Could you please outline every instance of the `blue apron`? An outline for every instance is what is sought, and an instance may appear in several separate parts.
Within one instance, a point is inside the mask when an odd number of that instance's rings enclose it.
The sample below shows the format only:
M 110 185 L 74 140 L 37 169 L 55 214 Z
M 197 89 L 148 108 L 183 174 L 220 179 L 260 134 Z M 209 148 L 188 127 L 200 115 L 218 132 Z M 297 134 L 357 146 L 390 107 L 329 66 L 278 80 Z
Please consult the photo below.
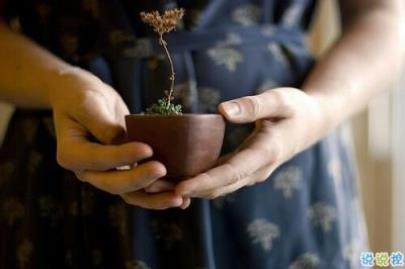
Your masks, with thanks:
M 55 162 L 55 141 L 52 121 L 48 112 L 18 111 L 13 119 L 0 155 L 1 189 L 0 268 L 194 268 L 289 268 L 359 268 L 359 251 L 364 251 L 367 245 L 352 159 L 346 140 L 339 131 L 331 135 L 282 165 L 264 182 L 213 200 L 194 200 L 187 210 L 173 209 L 162 211 L 154 211 L 128 206 L 118 198 L 104 193 L 75 179 L 73 174 L 60 168 Z M 139 21 L 139 11 L 185 7 L 187 14 L 180 28 L 166 37 L 176 70 L 175 102 L 183 104 L 185 112 L 214 113 L 220 102 L 248 95 L 253 95 L 278 86 L 299 87 L 315 61 L 305 45 L 305 34 L 313 12 L 315 0 L 255 0 L 103 1 L 19 1 L 6 5 L 6 14 L 10 21 L 18 19 L 25 33 L 44 46 L 67 61 L 86 68 L 117 89 L 133 112 L 140 112 L 163 95 L 163 91 L 169 87 L 169 68 L 154 33 Z M 241 125 L 228 125 L 223 153 L 233 151 L 254 128 L 251 124 Z

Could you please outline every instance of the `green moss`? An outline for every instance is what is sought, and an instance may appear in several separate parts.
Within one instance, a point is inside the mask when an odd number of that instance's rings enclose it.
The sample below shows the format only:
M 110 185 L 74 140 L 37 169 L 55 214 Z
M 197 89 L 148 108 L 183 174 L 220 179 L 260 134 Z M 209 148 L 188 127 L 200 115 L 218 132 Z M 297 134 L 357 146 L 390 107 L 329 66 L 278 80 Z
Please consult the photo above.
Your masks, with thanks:
M 169 115 L 181 115 L 182 113 L 182 106 L 180 105 L 176 105 L 168 101 L 167 97 L 160 99 L 155 103 L 146 109 L 146 114 L 150 114 Z

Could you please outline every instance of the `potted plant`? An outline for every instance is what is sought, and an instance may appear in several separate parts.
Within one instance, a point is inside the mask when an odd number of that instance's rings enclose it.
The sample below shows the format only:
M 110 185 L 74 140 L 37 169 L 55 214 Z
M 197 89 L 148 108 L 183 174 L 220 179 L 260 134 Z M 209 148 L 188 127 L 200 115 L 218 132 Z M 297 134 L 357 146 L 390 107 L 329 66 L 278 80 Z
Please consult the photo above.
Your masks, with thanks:
M 173 95 L 175 79 L 175 74 L 172 59 L 166 43 L 163 37 L 165 33 L 172 31 L 184 14 L 184 9 L 173 9 L 164 12 L 161 16 L 156 10 L 148 13 L 142 12 L 141 17 L 142 21 L 152 26 L 154 31 L 159 35 L 159 43 L 164 50 L 171 68 L 170 83 L 170 90 L 164 91 L 165 96 L 154 104 L 147 108 L 145 113 L 126 115 L 126 122 L 129 140 L 143 142 L 149 145 L 153 148 L 154 154 L 153 158 L 163 163 L 167 169 L 167 177 L 176 180 L 196 175 L 212 167 L 218 159 L 224 138 L 225 124 L 223 117 L 219 114 L 183 114 L 181 105 L 177 105 L 173 103 Z

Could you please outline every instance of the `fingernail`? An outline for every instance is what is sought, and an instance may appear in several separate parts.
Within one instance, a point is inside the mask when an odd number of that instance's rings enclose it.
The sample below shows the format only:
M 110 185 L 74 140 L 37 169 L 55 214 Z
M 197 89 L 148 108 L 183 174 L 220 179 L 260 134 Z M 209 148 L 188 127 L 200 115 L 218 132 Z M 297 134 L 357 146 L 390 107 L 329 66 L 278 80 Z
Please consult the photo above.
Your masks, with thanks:
M 187 209 L 189 206 L 189 204 L 184 204 L 186 205 L 182 205 L 180 208 L 183 210 Z
M 183 200 L 184 199 L 180 198 L 178 199 L 173 203 L 173 207 L 181 207 L 182 203 L 183 205 Z
M 236 102 L 225 102 L 227 103 L 223 103 L 223 107 L 226 113 L 231 116 L 235 116 L 239 114 L 240 114 L 241 110 L 240 105 Z

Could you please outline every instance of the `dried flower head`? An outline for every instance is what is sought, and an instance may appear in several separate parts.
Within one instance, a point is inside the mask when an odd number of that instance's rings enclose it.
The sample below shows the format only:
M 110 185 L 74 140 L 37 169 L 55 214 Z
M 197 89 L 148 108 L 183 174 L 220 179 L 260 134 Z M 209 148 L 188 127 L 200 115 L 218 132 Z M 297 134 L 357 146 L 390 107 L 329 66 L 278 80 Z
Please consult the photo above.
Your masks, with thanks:
M 170 65 L 171 70 L 171 74 L 169 78 L 171 82 L 170 86 L 170 90 L 165 92 L 166 97 L 159 100 L 157 104 L 154 105 L 147 109 L 147 113 L 168 114 L 181 114 L 181 105 L 176 106 L 170 102 L 173 100 L 173 95 L 175 80 L 175 75 L 173 62 L 169 51 L 167 46 L 167 42 L 163 38 L 164 33 L 167 33 L 173 30 L 184 15 L 185 11 L 181 8 L 182 9 L 173 9 L 165 11 L 162 15 L 157 11 L 147 12 L 141 12 L 140 15 L 143 22 L 152 26 L 154 31 L 159 34 L 159 43 L 163 48 L 165 52 Z
M 185 13 L 184 9 L 180 8 L 181 9 L 173 9 L 165 11 L 162 15 L 157 11 L 147 12 L 141 12 L 140 14 L 142 21 L 148 24 L 154 28 L 152 29 L 160 35 L 160 36 L 171 31 L 176 27 L 177 23 L 181 20 Z

